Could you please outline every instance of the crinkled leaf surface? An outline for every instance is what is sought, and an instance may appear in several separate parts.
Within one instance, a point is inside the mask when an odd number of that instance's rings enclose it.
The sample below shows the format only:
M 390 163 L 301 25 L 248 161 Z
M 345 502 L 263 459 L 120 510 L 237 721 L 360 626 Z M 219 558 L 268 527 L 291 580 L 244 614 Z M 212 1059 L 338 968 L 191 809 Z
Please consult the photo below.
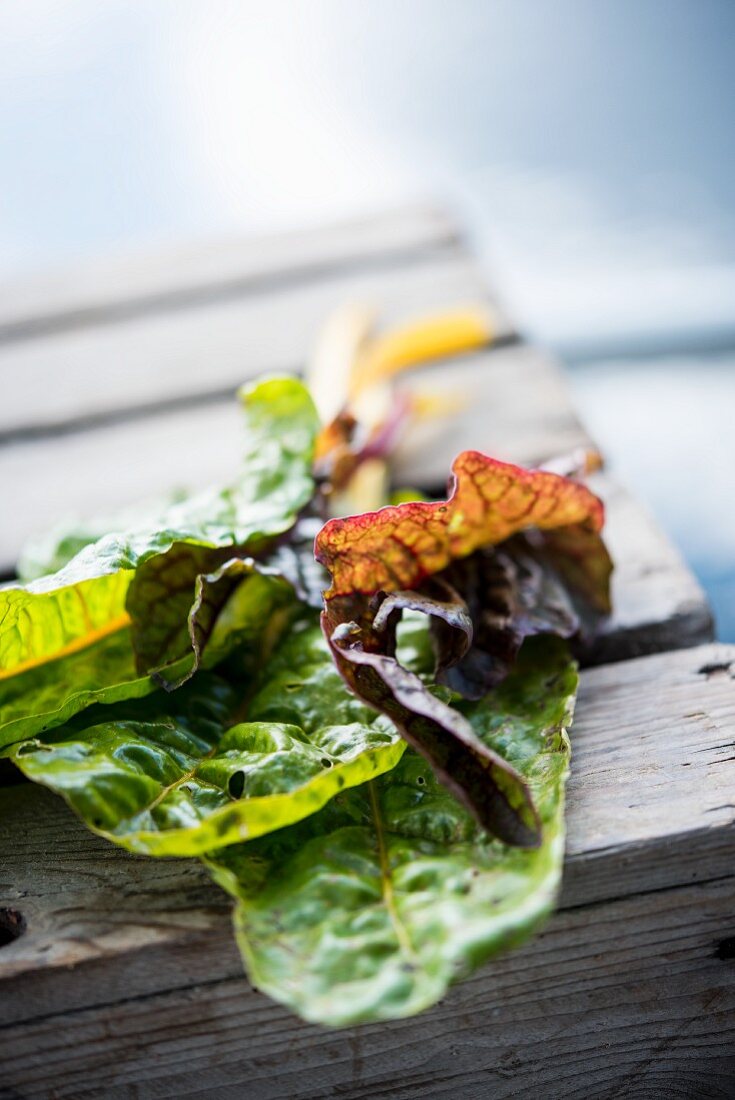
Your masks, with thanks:
M 337 1026 L 409 1016 L 439 1001 L 450 984 L 499 951 L 521 941 L 551 909 L 558 887 L 563 857 L 563 795 L 570 751 L 564 727 L 570 722 L 577 677 L 563 641 L 536 637 L 525 644 L 514 671 L 496 692 L 479 702 L 457 704 L 478 735 L 519 769 L 531 786 L 543 826 L 543 843 L 535 850 L 509 848 L 480 832 L 470 816 L 435 779 L 420 757 L 409 749 L 395 769 L 376 780 L 338 795 L 321 811 L 300 824 L 245 845 L 232 846 L 207 859 L 217 881 L 237 899 L 234 928 L 252 984 L 309 1020 Z
M 318 626 L 313 621 L 296 625 L 261 673 L 261 687 L 247 703 L 238 677 L 202 673 L 174 694 L 161 693 L 109 707 L 95 707 L 69 724 L 18 745 L 12 758 L 27 776 L 60 793 L 93 830 L 132 850 L 157 855 L 192 855 L 287 826 L 318 810 L 335 794 L 395 766 L 405 746 L 389 722 L 363 706 L 347 692 L 333 664 Z M 238 710 L 247 720 L 237 722 Z
M 302 384 L 293 378 L 273 378 L 242 392 L 249 445 L 242 473 L 232 485 L 173 505 L 161 522 L 119 534 L 110 534 L 85 547 L 56 574 L 38 579 L 25 586 L 10 586 L 0 590 L 0 745 L 4 723 L 15 718 L 20 704 L 18 686 L 10 683 L 18 675 L 54 660 L 47 682 L 57 684 L 57 696 L 47 714 L 54 712 L 64 721 L 72 695 L 81 700 L 83 689 L 69 677 L 59 680 L 60 661 L 128 624 L 128 591 L 137 569 L 177 546 L 180 564 L 187 545 L 205 572 L 210 572 L 206 552 L 236 545 L 244 555 L 266 550 L 272 538 L 290 528 L 315 491 L 310 466 L 318 423 L 312 401 Z M 184 605 L 183 628 L 186 633 L 188 610 L 195 597 L 196 575 L 183 599 L 171 599 L 174 617 L 163 626 L 171 631 L 172 645 L 166 651 L 158 617 L 170 615 L 166 592 L 157 587 L 149 606 L 139 592 L 133 609 L 136 617 L 136 643 L 148 651 L 157 648 L 163 664 L 182 658 L 180 617 Z M 98 691 L 123 685 L 113 662 L 106 667 L 111 679 L 97 682 Z M 26 698 L 26 715 L 38 713 L 32 691 Z M 157 637 L 156 647 L 145 640 L 149 629 Z M 172 571 L 173 585 L 181 583 L 178 571 Z
M 365 594 L 417 587 L 424 578 L 444 570 L 453 559 L 465 557 L 482 547 L 501 543 L 517 532 L 531 527 L 539 530 L 560 563 L 565 562 L 566 576 L 603 610 L 609 609 L 610 559 L 600 537 L 604 516 L 602 502 L 581 484 L 547 471 L 529 470 L 495 460 L 475 451 L 464 451 L 452 463 L 453 483 L 449 499 L 441 502 L 411 502 L 352 517 L 330 520 L 321 531 L 316 542 L 317 557 L 333 576 L 328 598 L 355 593 Z

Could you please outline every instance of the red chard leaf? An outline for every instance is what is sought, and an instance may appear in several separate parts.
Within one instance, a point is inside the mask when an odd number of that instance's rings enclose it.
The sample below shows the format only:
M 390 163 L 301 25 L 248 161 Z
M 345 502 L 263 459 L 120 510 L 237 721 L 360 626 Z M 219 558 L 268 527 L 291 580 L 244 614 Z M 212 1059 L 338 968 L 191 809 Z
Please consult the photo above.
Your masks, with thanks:
M 482 547 L 501 543 L 518 532 L 531 528 L 538 530 L 557 568 L 602 612 L 609 610 L 609 579 L 612 563 L 600 536 L 604 515 L 602 502 L 582 484 L 548 471 L 528 470 L 495 460 L 475 451 L 463 451 L 454 462 L 450 496 L 443 502 L 411 502 L 356 516 L 328 521 L 317 536 L 315 553 L 333 577 L 327 598 L 354 593 L 367 594 L 417 588 L 425 578 L 444 570 L 453 560 L 466 557 Z
M 419 677 L 402 667 L 392 655 L 395 650 L 395 622 L 401 610 L 394 604 L 378 621 L 382 629 L 375 630 L 375 620 L 383 608 L 378 606 L 377 615 L 366 599 L 333 599 L 322 614 L 322 626 L 338 668 L 349 687 L 361 700 L 389 717 L 407 742 L 428 761 L 438 778 L 473 815 L 482 827 L 505 843 L 523 847 L 536 847 L 541 839 L 538 816 L 526 784 L 517 771 L 478 738 L 465 718 L 430 692 Z
M 435 578 L 425 583 L 422 590 L 397 592 L 386 595 L 373 621 L 373 629 L 380 633 L 396 611 L 415 610 L 430 616 L 431 625 L 441 632 L 442 642 L 441 651 L 437 653 L 437 678 L 440 682 L 438 673 L 455 665 L 466 655 L 472 645 L 474 631 L 472 618 L 467 605 L 458 592 L 442 579 Z
M 473 624 L 474 641 L 470 649 L 459 661 L 447 659 L 445 655 L 456 652 L 455 632 L 449 629 L 445 620 L 432 618 L 430 629 L 437 658 L 436 680 L 469 699 L 479 699 L 504 679 L 509 672 L 526 637 L 546 632 L 569 639 L 580 631 L 580 618 L 564 585 L 542 555 L 535 554 L 523 536 L 515 536 L 496 549 L 488 548 L 454 563 L 444 574 L 462 594 Z
M 545 632 L 568 638 L 610 608 L 609 581 L 612 564 L 600 534 L 604 517 L 602 502 L 582 484 L 549 470 L 530 471 L 466 450 L 455 459 L 448 500 L 436 502 L 413 501 L 326 523 L 316 537 L 315 556 L 332 574 L 321 622 L 337 665 L 346 682 L 361 699 L 391 718 L 407 742 L 428 760 L 441 782 L 464 804 L 487 831 L 509 844 L 531 847 L 539 842 L 538 819 L 525 782 L 513 768 L 479 741 L 459 711 L 447 705 L 395 659 L 395 631 L 404 609 L 428 614 L 436 661 L 435 680 L 468 699 L 480 699 L 507 676 L 526 637 Z

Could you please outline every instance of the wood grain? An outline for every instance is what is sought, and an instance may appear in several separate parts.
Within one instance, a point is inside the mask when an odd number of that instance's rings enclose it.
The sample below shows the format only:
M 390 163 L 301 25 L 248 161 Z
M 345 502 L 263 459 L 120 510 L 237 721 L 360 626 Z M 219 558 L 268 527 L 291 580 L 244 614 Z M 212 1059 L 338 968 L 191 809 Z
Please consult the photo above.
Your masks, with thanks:
M 420 254 L 455 250 L 461 238 L 457 223 L 446 211 L 426 205 L 414 204 L 367 217 L 301 231 L 261 236 L 235 236 L 183 245 L 171 245 L 110 258 L 95 259 L 77 266 L 71 279 L 67 270 L 3 284 L 0 295 L 0 342 L 33 338 L 56 331 L 121 320 L 148 313 L 188 307 L 198 303 L 242 295 L 254 290 L 306 282 L 323 275 L 373 266 L 395 266 Z
M 53 1097 L 77 1100 L 229 1097 L 253 1100 L 321 1100 L 325 1097 L 406 1100 L 543 1096 L 545 1100 L 655 1100 L 730 1099 L 735 1088 L 735 972 L 732 962 L 716 957 L 718 945 L 732 926 L 732 879 L 689 887 L 637 897 L 560 912 L 536 941 L 457 986 L 438 1007 L 416 1019 L 334 1033 L 298 1023 L 239 979 L 197 983 L 186 989 L 33 1020 L 5 1030 L 2 1064 L 7 1100 Z
M 228 902 L 192 861 L 153 861 L 130 855 L 87 833 L 58 799 L 37 788 L 19 785 L 0 794 L 1 905 L 20 909 L 28 921 L 27 933 L 0 951 L 0 1077 L 24 1097 L 53 1096 L 205 1096 L 208 1089 L 247 1089 L 251 1097 L 383 1096 L 513 1096 L 516 1081 L 547 1096 L 726 1096 L 734 1079 L 735 971 L 732 961 L 714 957 L 720 943 L 735 935 L 735 646 L 710 645 L 584 671 L 572 741 L 574 757 L 568 804 L 568 851 L 561 910 L 537 940 L 462 983 L 437 1009 L 414 1020 L 331 1033 L 302 1024 L 246 986 L 229 932 Z

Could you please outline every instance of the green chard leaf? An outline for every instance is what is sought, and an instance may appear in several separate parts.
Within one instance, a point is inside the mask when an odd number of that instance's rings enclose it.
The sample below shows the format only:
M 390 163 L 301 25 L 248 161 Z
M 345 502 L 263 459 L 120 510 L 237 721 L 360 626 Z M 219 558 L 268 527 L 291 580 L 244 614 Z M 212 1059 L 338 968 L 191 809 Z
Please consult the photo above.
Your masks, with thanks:
M 18 743 L 35 734 L 62 724 L 93 703 L 111 703 L 148 694 L 156 687 L 149 676 L 139 676 L 136 670 L 129 627 L 124 626 L 100 637 L 93 643 L 48 663 L 30 667 L 0 682 L 0 692 L 2 724 L 0 728 L 0 757 L 8 755 Z
M 224 676 L 203 672 L 172 695 L 162 692 L 108 707 L 94 707 L 65 725 L 19 744 L 11 757 L 24 774 L 60 793 L 93 830 L 133 851 L 157 855 L 194 855 L 292 824 L 321 809 L 333 795 L 395 766 L 405 746 L 388 720 L 374 713 L 348 694 L 330 658 L 328 648 L 313 616 L 296 624 L 260 672 L 253 698 L 244 700 L 242 669 L 232 654 Z
M 60 521 L 41 534 L 28 540 L 23 547 L 16 566 L 17 578 L 25 583 L 59 571 L 85 547 L 96 542 L 110 532 L 131 530 L 144 526 L 152 527 L 165 525 L 165 517 L 172 506 L 186 500 L 188 495 L 182 488 L 163 495 L 136 502 L 134 506 L 90 517 L 71 516 Z
M 174 686 L 192 672 L 237 581 L 254 567 L 225 569 L 230 559 L 251 559 L 267 554 L 276 539 L 291 528 L 314 494 L 311 466 L 318 421 L 313 403 L 302 383 L 292 378 L 271 378 L 241 392 L 247 431 L 247 446 L 242 472 L 229 487 L 173 503 L 163 516 L 121 534 L 109 534 L 84 547 L 55 574 L 0 589 L 0 752 L 20 736 L 61 723 L 92 701 L 118 699 L 126 694 L 139 695 L 158 686 L 149 674 L 167 668 Z M 104 642 L 108 660 L 83 651 Z
M 542 844 L 533 850 L 507 846 L 483 833 L 470 815 L 437 780 L 420 756 L 409 749 L 394 770 L 364 785 L 339 794 L 324 809 L 299 824 L 247 844 L 232 846 L 206 857 L 216 881 L 236 898 L 235 933 L 252 983 L 309 1021 L 336 1026 L 405 1017 L 438 1002 L 450 985 L 502 949 L 515 945 L 530 933 L 552 908 L 560 880 L 563 855 L 563 803 L 570 748 L 565 728 L 571 721 L 577 678 L 564 641 L 541 636 L 525 642 L 513 671 L 494 693 L 475 703 L 451 698 L 483 742 L 519 770 L 531 789 L 542 826 Z M 412 666 L 427 650 L 414 638 L 401 660 Z

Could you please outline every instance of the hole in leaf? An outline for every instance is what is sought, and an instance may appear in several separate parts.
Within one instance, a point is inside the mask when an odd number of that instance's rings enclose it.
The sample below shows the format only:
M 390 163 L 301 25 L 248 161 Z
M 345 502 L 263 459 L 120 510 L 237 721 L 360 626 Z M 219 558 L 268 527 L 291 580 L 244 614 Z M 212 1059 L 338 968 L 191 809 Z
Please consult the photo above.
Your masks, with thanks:
M 21 936 L 26 930 L 26 922 L 23 916 L 18 910 L 11 908 L 0 908 L 0 948 L 13 942 Z
M 322 757 L 320 762 L 324 768 L 332 768 L 332 761 L 326 757 Z
M 417 783 L 420 785 L 425 785 L 426 781 L 424 777 L 425 776 L 418 776 L 417 779 Z
M 229 777 L 228 788 L 229 793 L 232 798 L 238 799 L 242 796 L 244 789 L 245 776 L 243 770 L 238 770 Z

